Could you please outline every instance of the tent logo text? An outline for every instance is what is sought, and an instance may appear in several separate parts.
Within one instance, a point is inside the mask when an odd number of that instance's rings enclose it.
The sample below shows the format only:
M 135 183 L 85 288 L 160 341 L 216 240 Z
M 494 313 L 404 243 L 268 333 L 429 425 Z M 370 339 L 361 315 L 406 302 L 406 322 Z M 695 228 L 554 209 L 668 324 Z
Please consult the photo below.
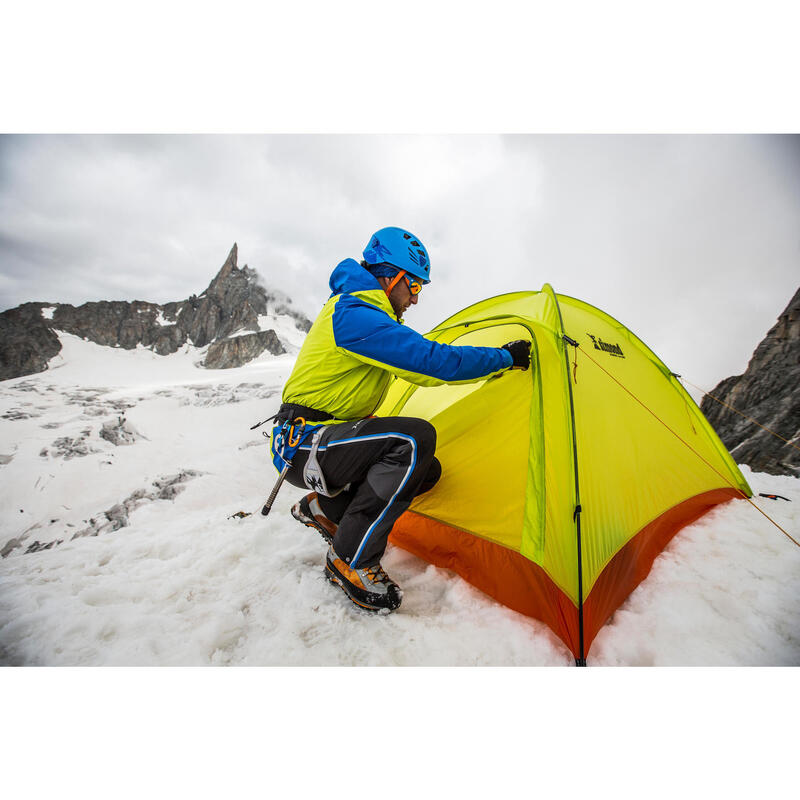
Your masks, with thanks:
M 625 358 L 622 350 L 619 344 L 610 344 L 605 342 L 601 339 L 591 334 L 587 334 L 592 340 L 594 344 L 594 348 L 608 353 L 613 356 L 618 357 Z

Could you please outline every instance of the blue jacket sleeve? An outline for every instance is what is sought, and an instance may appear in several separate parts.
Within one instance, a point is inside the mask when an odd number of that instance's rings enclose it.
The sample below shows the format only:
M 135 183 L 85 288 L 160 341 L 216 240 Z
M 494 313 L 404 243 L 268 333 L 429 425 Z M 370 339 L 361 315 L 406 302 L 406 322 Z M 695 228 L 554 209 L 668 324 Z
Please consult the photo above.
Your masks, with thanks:
M 333 317 L 333 331 L 336 344 L 363 360 L 375 363 L 397 374 L 408 373 L 401 376 L 415 382 L 414 375 L 425 376 L 447 383 L 472 381 L 481 379 L 512 366 L 513 358 L 509 352 L 500 348 L 445 345 L 428 340 L 418 333 L 398 323 L 378 307 L 344 294 L 337 304 Z

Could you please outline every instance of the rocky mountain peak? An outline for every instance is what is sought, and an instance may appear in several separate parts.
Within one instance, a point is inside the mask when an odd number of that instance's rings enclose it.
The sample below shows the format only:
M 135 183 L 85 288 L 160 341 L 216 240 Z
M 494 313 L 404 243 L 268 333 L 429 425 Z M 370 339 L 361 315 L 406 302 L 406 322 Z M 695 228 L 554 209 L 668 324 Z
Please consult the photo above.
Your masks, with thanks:
M 278 334 L 267 326 L 280 315 L 288 316 L 299 331 L 307 332 L 312 324 L 305 316 L 294 308 L 288 298 L 261 285 L 258 274 L 247 266 L 238 268 L 238 245 L 234 243 L 222 267 L 201 295 L 163 305 L 138 301 L 89 302 L 78 307 L 56 303 L 28 303 L 0 314 L 0 380 L 44 371 L 49 360 L 62 349 L 55 331 L 65 331 L 101 345 L 131 349 L 143 344 L 161 356 L 174 353 L 187 342 L 199 348 L 210 346 L 203 365 L 210 368 L 238 367 L 267 350 L 274 355 L 287 352 Z
M 235 242 L 225 262 L 207 288 L 202 292 L 200 296 L 224 296 L 224 288 L 230 281 L 237 282 L 243 278 L 248 279 L 244 271 L 249 271 L 246 265 L 243 271 L 238 269 L 238 246 Z
M 204 292 L 198 297 L 193 295 L 179 311 L 177 321 L 187 332 L 189 338 L 194 345 L 202 347 L 214 340 L 227 337 L 240 330 L 260 331 L 258 317 L 267 313 L 267 292 L 256 281 L 257 274 L 246 266 L 240 270 L 237 265 L 238 249 L 235 243 L 224 264 Z
M 724 379 L 710 394 L 773 431 L 791 443 L 787 444 L 707 395 L 702 401 L 701 409 L 737 462 L 747 464 L 754 470 L 785 475 L 800 475 L 800 429 L 800 297 L 799 289 L 755 351 L 744 374 Z

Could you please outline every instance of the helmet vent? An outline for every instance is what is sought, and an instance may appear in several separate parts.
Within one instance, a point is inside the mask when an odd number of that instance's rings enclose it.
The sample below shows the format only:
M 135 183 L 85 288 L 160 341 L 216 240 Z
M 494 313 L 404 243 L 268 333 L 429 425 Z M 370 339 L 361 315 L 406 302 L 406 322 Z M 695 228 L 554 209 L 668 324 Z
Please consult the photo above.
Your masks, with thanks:
M 424 283 L 428 283 L 430 278 L 430 259 L 424 244 L 412 232 L 396 227 L 387 227 L 372 234 L 367 247 L 363 252 L 365 263 L 371 266 L 389 265 L 398 270 L 406 270 L 412 276 Z

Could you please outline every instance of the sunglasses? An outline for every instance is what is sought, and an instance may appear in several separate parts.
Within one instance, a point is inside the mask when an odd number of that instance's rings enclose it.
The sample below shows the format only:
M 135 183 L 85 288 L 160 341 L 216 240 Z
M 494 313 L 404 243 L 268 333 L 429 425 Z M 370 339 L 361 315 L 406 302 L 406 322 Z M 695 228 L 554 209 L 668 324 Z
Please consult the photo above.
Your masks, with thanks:
M 408 274 L 403 276 L 407 283 L 409 290 L 412 295 L 417 295 L 421 292 L 422 288 L 422 284 L 408 277 Z
M 395 276 L 384 290 L 388 297 L 395 285 L 399 282 L 401 278 L 404 278 L 406 282 L 411 295 L 418 295 L 422 289 L 422 284 L 419 282 L 409 277 L 404 270 L 400 270 Z

